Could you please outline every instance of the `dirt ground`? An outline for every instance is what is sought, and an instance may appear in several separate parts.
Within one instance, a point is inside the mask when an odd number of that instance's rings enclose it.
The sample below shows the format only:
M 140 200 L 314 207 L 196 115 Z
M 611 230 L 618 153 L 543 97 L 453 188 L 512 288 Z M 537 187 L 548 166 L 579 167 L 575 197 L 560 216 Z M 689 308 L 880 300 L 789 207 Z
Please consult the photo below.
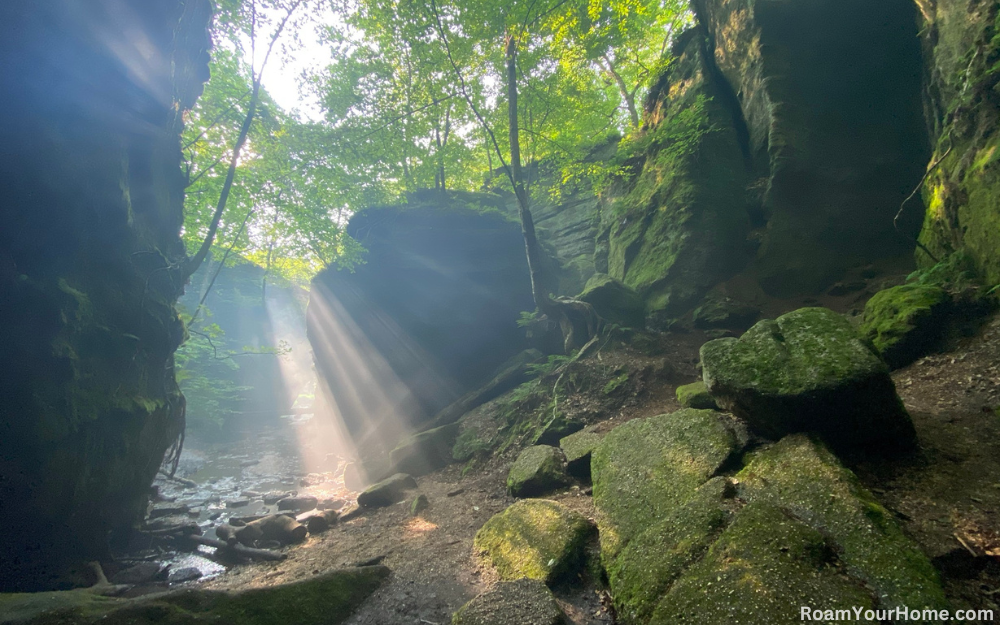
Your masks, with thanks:
M 899 393 L 915 421 L 921 450 L 909 457 L 890 461 L 869 460 L 853 467 L 862 480 L 888 508 L 894 511 L 905 531 L 921 544 L 941 572 L 954 607 L 992 608 L 1000 614 L 1000 435 L 1000 315 L 986 322 L 977 335 L 953 342 L 944 353 L 930 355 L 893 374 Z M 393 571 L 391 579 L 346 622 L 355 625 L 445 625 L 455 610 L 497 581 L 473 551 L 473 537 L 486 520 L 515 501 L 505 493 L 505 476 L 520 447 L 516 446 L 471 467 L 458 464 L 417 480 L 420 492 L 427 496 L 431 505 L 418 517 L 409 516 L 410 500 L 386 508 L 367 511 L 288 551 L 287 561 L 239 566 L 204 585 L 232 589 L 287 583 L 337 567 L 379 560 Z M 677 410 L 674 388 L 697 377 L 697 347 L 706 339 L 700 332 L 664 335 L 658 345 L 604 350 L 585 364 L 609 375 L 629 364 L 635 371 L 665 358 L 672 365 L 668 375 L 638 385 L 610 411 L 590 392 L 570 393 L 561 406 L 565 413 L 583 418 L 594 431 L 604 432 L 627 420 Z M 583 577 L 556 590 L 557 598 L 574 625 L 614 623 L 608 597 L 599 580 Z M 588 485 L 581 483 L 550 496 L 593 519 L 594 511 Z M 857 305 L 844 299 L 839 308 Z

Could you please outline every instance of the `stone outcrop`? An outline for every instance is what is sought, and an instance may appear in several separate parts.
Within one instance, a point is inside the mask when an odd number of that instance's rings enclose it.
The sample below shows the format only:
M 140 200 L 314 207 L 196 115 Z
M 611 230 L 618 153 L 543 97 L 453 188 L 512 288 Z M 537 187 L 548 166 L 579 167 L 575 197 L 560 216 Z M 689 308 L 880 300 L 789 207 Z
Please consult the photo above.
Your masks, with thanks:
M 306 322 L 321 386 L 325 386 L 333 408 L 357 442 L 377 435 L 389 449 L 416 424 L 423 423 L 467 391 L 487 381 L 496 368 L 527 347 L 524 331 L 515 324 L 520 312 L 534 309 L 520 225 L 506 214 L 502 197 L 490 194 L 426 192 L 411 196 L 409 204 L 371 208 L 353 215 L 346 231 L 367 249 L 365 262 L 351 271 L 329 268 L 314 278 Z
M 929 560 L 895 523 L 890 512 L 878 503 L 824 446 L 802 435 L 793 435 L 744 457 L 745 438 L 719 412 L 690 410 L 629 422 L 612 430 L 593 453 L 594 502 L 599 514 L 601 554 L 620 623 L 630 625 L 689 623 L 788 623 L 798 620 L 801 606 L 894 609 L 899 606 L 944 609 L 948 607 L 937 574 Z
M 746 126 L 750 152 L 763 178 L 761 216 L 766 225 L 756 263 L 758 280 L 764 289 L 777 297 L 816 292 L 834 282 L 848 266 L 911 250 L 922 212 L 918 200 L 900 223 L 901 233 L 894 230 L 893 219 L 902 201 L 917 185 L 927 163 L 928 150 L 921 104 L 921 55 L 917 32 L 917 8 L 911 0 L 888 0 L 881 2 L 829 0 L 801 3 L 766 0 L 697 0 L 693 5 L 710 39 L 714 65 L 736 98 Z
M 960 251 L 971 259 L 980 278 L 990 285 L 1000 283 L 1000 214 L 997 207 L 1000 196 L 1000 108 L 995 92 L 1000 81 L 1000 38 L 999 5 L 993 0 L 917 0 L 923 24 L 921 32 L 925 57 L 926 111 L 934 147 L 930 170 L 922 189 L 927 208 L 920 239 L 935 257 L 918 250 L 917 259 L 922 265 L 931 266 L 948 255 Z
M 652 89 L 646 105 L 647 132 L 632 163 L 635 174 L 611 192 L 603 217 L 603 226 L 598 245 L 606 244 L 606 254 L 597 261 L 599 270 L 606 264 L 606 273 L 639 292 L 646 302 L 647 313 L 674 317 L 694 305 L 710 287 L 744 266 L 748 258 L 746 242 L 749 226 L 746 186 L 750 183 L 749 161 L 742 147 L 725 94 L 714 77 L 710 58 L 705 58 L 705 39 L 697 30 L 682 35 L 674 50 L 677 57 Z
M 70 2 L 46 0 L 0 5 L 0 92 L 4 104 L 0 124 L 0 394 L 0 521 L 5 537 L 0 543 L 0 589 L 49 587 L 64 562 L 97 559 L 107 555 L 109 531 L 126 529 L 144 513 L 149 486 L 166 452 L 184 428 L 184 402 L 175 380 L 172 354 L 185 335 L 174 305 L 183 289 L 185 250 L 180 238 L 185 180 L 179 139 L 184 111 L 193 105 L 207 76 L 209 1 L 120 2 L 113 5 L 88 5 L 86 20 Z
M 791 432 L 808 432 L 818 434 L 840 451 L 851 452 L 861 450 L 890 453 L 913 448 L 916 436 L 911 420 L 896 392 L 886 365 L 866 342 L 859 338 L 853 325 L 842 316 L 826 308 L 803 308 L 771 320 L 760 321 L 740 338 L 717 339 L 704 344 L 701 349 L 704 382 L 719 405 L 746 420 L 750 427 L 766 437 L 777 439 Z

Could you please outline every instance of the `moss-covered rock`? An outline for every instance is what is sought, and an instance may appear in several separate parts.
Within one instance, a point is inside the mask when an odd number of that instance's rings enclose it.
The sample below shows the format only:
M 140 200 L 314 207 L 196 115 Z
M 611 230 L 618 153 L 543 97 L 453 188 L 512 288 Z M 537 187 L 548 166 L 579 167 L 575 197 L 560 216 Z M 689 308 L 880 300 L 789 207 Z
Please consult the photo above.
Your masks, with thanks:
M 569 478 L 566 472 L 566 460 L 561 450 L 555 447 L 544 445 L 536 445 L 524 449 L 517 458 L 511 468 L 507 480 L 507 490 L 514 497 L 528 497 L 541 495 L 561 487 L 569 483 Z
M 591 304 L 600 317 L 612 323 L 627 327 L 640 328 L 644 327 L 644 320 L 645 316 L 643 299 L 635 290 L 627 286 L 620 281 L 605 274 L 595 274 L 588 281 L 583 291 L 577 298 Z
M 430 506 L 429 501 L 425 494 L 420 494 L 411 502 L 410 511 L 411 516 L 417 516 Z
M 1000 69 L 996 62 L 1000 49 L 1000 23 L 994 3 L 977 0 L 940 0 L 933 3 L 920 3 L 923 21 L 921 33 L 925 46 L 928 105 L 928 124 L 931 128 L 934 153 L 930 161 L 938 165 L 927 174 L 921 193 L 927 208 L 919 239 L 938 259 L 933 259 L 921 250 L 916 251 L 917 262 L 928 268 L 956 252 L 968 256 L 979 278 L 991 286 L 1000 283 L 1000 217 L 996 208 L 1000 199 L 1000 112 L 995 101 Z
M 593 432 L 581 431 L 561 439 L 559 443 L 567 462 L 567 470 L 571 475 L 584 479 L 590 479 L 591 473 L 591 461 L 592 453 L 601 440 L 601 436 Z
M 703 55 L 705 41 L 700 31 L 693 30 L 678 39 L 673 62 L 652 88 L 646 106 L 647 133 L 631 146 L 639 154 L 622 154 L 636 163 L 637 174 L 609 193 L 609 208 L 603 215 L 601 238 L 608 240 L 608 274 L 638 292 L 646 302 L 646 312 L 655 319 L 677 317 L 696 304 L 708 289 L 743 266 L 749 259 L 746 237 L 749 230 L 746 187 L 749 177 L 746 161 L 724 90 L 712 78 L 711 60 Z
M 452 450 L 460 427 L 458 423 L 454 423 L 414 434 L 401 442 L 390 452 L 389 459 L 394 471 L 417 476 L 424 475 L 447 465 L 453 460 Z
M 945 315 L 950 304 L 950 296 L 943 288 L 933 285 L 907 284 L 877 292 L 866 304 L 860 331 L 865 338 L 870 340 L 891 368 L 898 368 L 907 365 L 926 353 L 942 335 Z
M 509 580 L 525 577 L 552 584 L 571 575 L 584 563 L 585 545 L 594 528 L 585 517 L 561 504 L 548 500 L 532 499 L 517 502 L 502 512 L 492 517 L 476 534 L 474 546 L 497 571 L 502 579 Z
M 397 473 L 369 487 L 358 495 L 357 502 L 359 506 L 371 508 L 388 506 L 403 501 L 406 497 L 406 492 L 417 488 L 416 480 L 411 476 L 403 473 Z
M 727 338 L 710 341 L 701 347 L 704 381 L 719 405 L 746 420 L 752 428 L 765 436 L 777 439 L 790 432 L 816 432 L 837 449 L 847 451 L 860 449 L 888 452 L 910 448 L 916 442 L 913 425 L 898 396 L 885 364 L 857 334 L 855 328 L 843 317 L 825 308 L 803 308 L 772 320 L 760 321 L 739 339 Z
M 0 595 L 0 618 L 5 625 L 206 625 L 280 625 L 291 623 L 306 625 L 336 625 L 346 620 L 355 609 L 384 582 L 390 571 L 383 565 L 336 570 L 299 582 L 233 593 L 192 589 L 132 599 L 101 597 L 87 590 L 29 594 Z
M 453 616 L 452 625 L 563 625 L 566 621 L 565 617 L 550 590 L 542 583 L 536 580 L 524 578 L 517 580 L 500 583 L 493 589 L 479 595 L 460 608 Z
M 619 554 L 604 561 L 618 616 L 622 623 L 646 623 L 662 596 L 687 568 L 701 559 L 725 526 L 730 522 L 735 505 L 731 499 L 734 493 L 732 486 L 726 478 L 718 477 L 710 480 L 697 489 L 689 501 L 667 513 L 665 517 L 637 535 Z
M 592 471 L 594 503 L 600 513 L 599 522 L 603 561 L 609 562 L 635 537 L 689 501 L 701 485 L 716 473 L 739 448 L 736 436 L 730 431 L 717 411 L 685 409 L 674 413 L 630 421 L 609 432 L 593 452 Z
M 765 502 L 780 507 L 788 514 L 820 532 L 836 546 L 837 557 L 849 575 L 873 589 L 881 607 L 893 609 L 898 606 L 941 609 L 948 607 L 936 571 L 928 559 L 912 541 L 903 534 L 892 516 L 828 450 L 803 435 L 793 435 L 754 455 L 753 459 L 736 477 L 740 484 L 740 496 L 751 502 Z
M 693 383 L 677 387 L 676 392 L 676 396 L 678 401 L 682 407 L 700 409 L 707 409 L 716 410 L 719 408 L 704 382 L 699 380 Z
M 835 610 L 867 609 L 875 606 L 873 598 L 864 586 L 842 575 L 837 566 L 836 554 L 822 533 L 789 516 L 779 507 L 763 503 L 751 503 L 744 509 L 711 547 L 704 558 L 685 572 L 662 599 L 648 623 L 659 625 L 693 624 L 704 625 L 728 625 L 732 623 L 799 623 L 802 605 Z

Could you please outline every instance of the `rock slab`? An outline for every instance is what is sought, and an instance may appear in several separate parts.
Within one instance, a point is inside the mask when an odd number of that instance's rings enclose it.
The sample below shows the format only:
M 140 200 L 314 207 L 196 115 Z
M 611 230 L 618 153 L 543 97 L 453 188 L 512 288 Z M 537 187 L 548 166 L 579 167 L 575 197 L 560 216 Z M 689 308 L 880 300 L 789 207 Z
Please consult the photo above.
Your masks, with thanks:
M 561 449 L 543 444 L 524 448 L 512 466 L 507 481 L 507 490 L 514 497 L 527 497 L 538 496 L 552 491 L 568 484 L 569 480 L 565 465 L 566 461 Z
M 397 473 L 386 479 L 371 486 L 358 495 L 357 501 L 359 506 L 365 508 L 385 507 L 399 502 L 406 498 L 405 492 L 418 488 L 415 479 L 410 475 L 402 473 Z
M 586 543 L 594 528 L 585 517 L 555 501 L 532 499 L 517 502 L 493 517 L 476 534 L 474 546 L 497 571 L 502 579 L 510 580 L 527 577 L 550 585 L 571 575 L 584 561 Z
M 871 347 L 858 337 L 854 328 L 843 316 L 824 308 L 802 308 L 777 318 L 759 322 L 738 339 L 726 338 L 710 341 L 701 347 L 704 381 L 718 405 L 746 420 L 750 427 L 764 436 L 776 439 L 793 432 L 814 432 L 840 451 L 895 452 L 912 448 L 915 442 L 915 429 L 897 394 L 887 367 Z
M 518 580 L 500 583 L 493 589 L 479 595 L 466 604 L 455 613 L 452 620 L 452 625 L 562 625 L 566 623 L 565 617 L 550 590 L 540 581 L 524 578 Z

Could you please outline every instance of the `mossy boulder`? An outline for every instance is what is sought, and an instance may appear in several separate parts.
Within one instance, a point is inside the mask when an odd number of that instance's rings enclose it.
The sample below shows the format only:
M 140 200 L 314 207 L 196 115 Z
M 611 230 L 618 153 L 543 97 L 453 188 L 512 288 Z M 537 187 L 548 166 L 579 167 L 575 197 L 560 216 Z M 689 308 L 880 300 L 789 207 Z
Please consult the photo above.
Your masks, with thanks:
M 586 541 L 592 533 L 593 527 L 585 517 L 561 504 L 550 500 L 531 499 L 517 502 L 490 519 L 476 534 L 474 546 L 497 571 L 502 580 L 510 580 L 525 577 L 552 584 L 567 577 L 584 564 Z
M 514 497 L 528 497 L 541 495 L 564 486 L 570 482 L 566 469 L 566 460 L 561 450 L 555 447 L 544 445 L 536 445 L 524 449 L 519 455 L 510 469 L 507 481 L 507 490 Z
M 916 443 L 913 425 L 898 396 L 885 364 L 843 316 L 824 308 L 803 308 L 771 320 L 761 321 L 739 338 L 722 338 L 705 343 L 701 348 L 704 382 L 719 405 L 747 421 L 751 428 L 775 440 L 790 432 L 815 432 L 840 451 L 894 452 L 911 448 Z
M 599 520 L 602 560 L 608 563 L 635 537 L 693 498 L 698 488 L 718 471 L 740 447 L 736 436 L 722 419 L 720 413 L 708 410 L 683 409 L 674 413 L 630 421 L 609 432 L 593 452 L 592 463 L 593 494 L 595 506 L 601 513 Z
M 452 450 L 460 427 L 458 423 L 453 423 L 414 434 L 401 442 L 390 452 L 390 463 L 395 471 L 417 476 L 423 475 L 444 467 L 453 460 Z
M 606 274 L 595 274 L 588 281 L 583 291 L 577 298 L 591 304 L 600 317 L 612 323 L 627 327 L 640 328 L 644 327 L 644 303 L 642 298 L 637 292 L 620 281 Z
M 720 533 L 730 522 L 736 504 L 732 499 L 735 491 L 727 478 L 715 477 L 699 487 L 686 503 L 668 512 L 665 517 L 641 532 L 616 555 L 605 558 L 603 563 L 613 592 L 615 607 L 621 623 L 646 623 L 661 597 L 689 566 L 699 561 Z
M 877 292 L 866 304 L 860 331 L 865 338 L 871 341 L 882 357 L 891 368 L 897 368 L 907 365 L 926 353 L 942 337 L 945 316 L 951 300 L 950 295 L 942 288 L 935 285 L 907 284 Z
M 355 609 L 385 581 L 391 571 L 385 566 L 370 566 L 337 570 L 315 576 L 305 581 L 233 593 L 218 591 L 192 589 L 159 594 L 133 599 L 112 598 L 100 596 L 89 590 L 25 594 L 0 595 L 0 617 L 5 625 L 151 625 L 155 623 L 162 625 L 283 625 L 289 623 L 305 625 L 336 625 L 346 620 Z
M 601 436 L 592 432 L 581 431 L 562 438 L 559 443 L 567 462 L 567 470 L 569 474 L 582 479 L 590 479 L 591 473 L 591 463 L 592 453 L 601 440 Z
M 565 616 L 551 592 L 544 584 L 536 580 L 523 578 L 513 581 L 501 582 L 494 588 L 479 595 L 464 605 L 453 616 L 451 625 L 563 625 L 566 621 Z
M 799 622 L 801 606 L 813 606 L 836 610 L 866 609 L 875 607 L 872 595 L 859 583 L 842 575 L 837 566 L 836 555 L 822 533 L 791 517 L 779 507 L 763 503 L 751 503 L 743 509 L 733 522 L 718 538 L 701 561 L 690 567 L 662 598 L 648 623 L 660 625 L 694 624 L 703 625 L 728 625 L 732 623 L 766 623 L 770 624 Z
M 719 408 L 704 382 L 700 380 L 690 384 L 679 386 L 676 390 L 676 396 L 678 401 L 682 407 L 701 409 L 709 409 L 716 410 Z
M 780 507 L 786 514 L 807 524 L 824 535 L 836 548 L 837 557 L 846 572 L 872 590 L 879 599 L 880 607 L 893 608 L 900 606 L 941 609 L 947 606 L 936 570 L 914 542 L 905 536 L 893 517 L 826 448 L 801 434 L 787 437 L 778 443 L 755 454 L 750 462 L 736 477 L 741 498 L 751 502 L 763 502 Z
M 369 487 L 358 495 L 357 502 L 359 506 L 368 508 L 385 507 L 403 501 L 406 497 L 406 492 L 417 488 L 416 480 L 411 476 L 403 473 L 397 473 Z
M 413 500 L 410 507 L 410 512 L 411 516 L 419 516 L 423 511 L 429 507 L 429 500 L 425 494 L 419 494 Z

